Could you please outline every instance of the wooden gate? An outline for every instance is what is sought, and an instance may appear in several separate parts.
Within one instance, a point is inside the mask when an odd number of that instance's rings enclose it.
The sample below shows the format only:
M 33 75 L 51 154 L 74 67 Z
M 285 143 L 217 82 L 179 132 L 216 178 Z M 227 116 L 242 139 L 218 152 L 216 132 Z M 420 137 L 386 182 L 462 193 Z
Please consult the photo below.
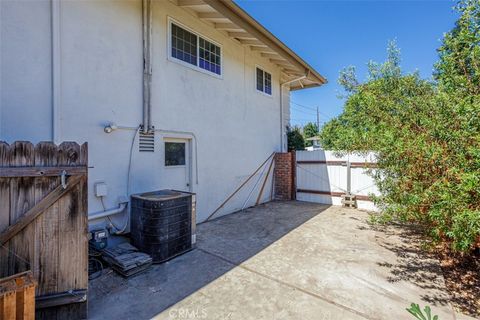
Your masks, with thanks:
M 35 145 L 29 142 L 16 142 L 10 145 L 0 141 L 0 278 L 21 272 L 31 270 L 38 284 L 36 291 L 37 318 L 59 319 L 86 318 L 86 293 L 88 282 L 87 198 L 87 176 L 88 164 L 86 143 L 81 146 L 73 142 L 64 142 L 58 146 L 49 142 L 42 142 Z
M 297 199 L 303 201 L 337 205 L 342 205 L 342 196 L 351 195 L 355 197 L 358 208 L 372 211 L 377 210 L 374 204 L 370 199 L 369 194 L 379 194 L 374 181 L 372 177 L 366 173 L 366 169 L 376 168 L 375 157 L 374 153 L 370 153 L 365 156 L 351 155 L 346 155 L 342 157 L 338 157 L 335 152 L 319 149 L 312 151 L 296 151 L 296 171 Z

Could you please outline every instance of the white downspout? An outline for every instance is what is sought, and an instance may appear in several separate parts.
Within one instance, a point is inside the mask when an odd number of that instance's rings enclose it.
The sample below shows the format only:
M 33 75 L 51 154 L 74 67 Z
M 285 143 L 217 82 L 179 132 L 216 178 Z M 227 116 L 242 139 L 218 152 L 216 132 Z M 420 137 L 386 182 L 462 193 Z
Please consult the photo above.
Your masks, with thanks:
M 61 0 L 51 0 L 51 52 L 52 74 L 52 141 L 57 144 L 61 143 L 61 126 L 60 121 L 61 117 L 60 113 L 61 103 L 61 33 L 60 29 L 61 19 Z
M 280 135 L 281 147 L 280 151 L 282 152 L 286 152 L 286 150 L 284 138 L 284 132 L 283 115 L 284 111 L 283 106 L 283 86 L 304 79 L 308 76 L 308 73 L 298 78 L 293 79 L 280 84 Z M 303 86 L 301 82 L 299 83 Z

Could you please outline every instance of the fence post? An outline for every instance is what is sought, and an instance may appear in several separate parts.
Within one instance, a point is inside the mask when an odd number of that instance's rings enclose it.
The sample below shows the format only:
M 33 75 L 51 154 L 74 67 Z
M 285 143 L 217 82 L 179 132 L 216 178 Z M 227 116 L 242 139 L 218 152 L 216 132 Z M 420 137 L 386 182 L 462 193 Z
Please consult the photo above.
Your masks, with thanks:
M 294 177 L 295 160 L 295 156 L 291 151 L 286 153 L 276 153 L 275 156 L 274 178 L 275 194 L 274 198 L 277 200 L 294 200 L 295 184 Z
M 296 200 L 296 186 L 297 188 L 296 179 L 296 151 L 294 150 L 292 151 L 291 152 L 291 175 L 292 175 L 291 179 L 292 183 L 291 190 L 291 200 Z
M 351 164 L 349 158 L 347 158 L 347 195 L 351 195 Z

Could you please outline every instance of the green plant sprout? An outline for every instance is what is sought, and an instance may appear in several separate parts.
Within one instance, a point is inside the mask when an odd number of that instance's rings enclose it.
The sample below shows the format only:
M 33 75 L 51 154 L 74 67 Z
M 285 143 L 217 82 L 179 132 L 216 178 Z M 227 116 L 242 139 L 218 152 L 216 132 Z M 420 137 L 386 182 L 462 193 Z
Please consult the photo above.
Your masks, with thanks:
M 429 306 L 425 306 L 424 310 L 424 314 L 420 308 L 419 304 L 411 303 L 410 309 L 409 307 L 405 309 L 417 319 L 420 320 L 439 320 L 439 319 L 438 315 L 434 315 L 432 318 L 431 309 Z

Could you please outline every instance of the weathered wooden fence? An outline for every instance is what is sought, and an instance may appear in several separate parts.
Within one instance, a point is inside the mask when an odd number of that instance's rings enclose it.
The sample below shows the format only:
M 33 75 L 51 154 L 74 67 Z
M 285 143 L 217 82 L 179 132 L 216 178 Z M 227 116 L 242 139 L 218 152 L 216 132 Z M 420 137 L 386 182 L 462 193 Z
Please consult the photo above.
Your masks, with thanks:
M 341 205 L 342 196 L 349 192 L 356 196 L 357 204 L 360 209 L 371 210 L 377 210 L 369 196 L 371 194 L 378 194 L 378 191 L 372 178 L 365 172 L 369 168 L 374 168 L 376 164 L 374 155 L 370 154 L 365 157 L 353 155 L 341 157 L 336 157 L 333 151 L 317 150 L 312 151 L 296 151 L 296 173 L 297 199 L 303 201 L 313 202 L 337 205 Z
M 38 284 L 36 291 L 37 318 L 59 319 L 86 318 L 86 292 L 88 284 L 87 196 L 87 182 L 88 160 L 87 144 L 80 145 L 72 142 L 65 142 L 59 145 L 48 142 L 39 143 L 35 146 L 29 142 L 16 142 L 10 145 L 0 141 L 0 277 L 5 277 L 24 271 L 31 270 Z

